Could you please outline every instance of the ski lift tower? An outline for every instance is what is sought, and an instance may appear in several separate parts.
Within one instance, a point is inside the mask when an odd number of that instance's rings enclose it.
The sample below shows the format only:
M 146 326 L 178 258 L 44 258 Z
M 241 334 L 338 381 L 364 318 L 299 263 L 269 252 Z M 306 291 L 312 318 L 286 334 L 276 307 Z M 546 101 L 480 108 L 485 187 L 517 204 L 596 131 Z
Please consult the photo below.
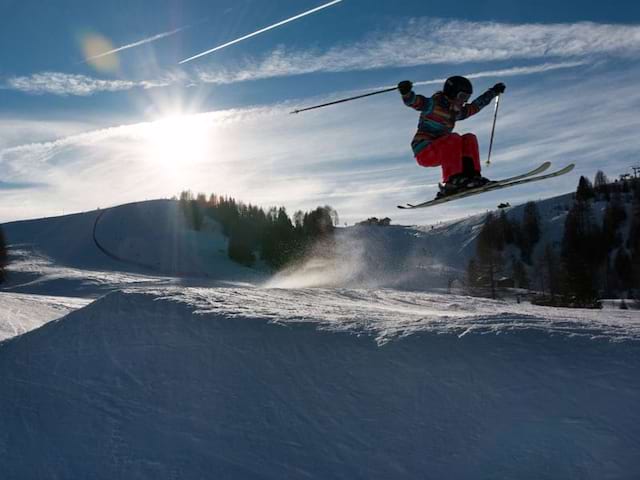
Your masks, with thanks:
M 633 170 L 634 178 L 638 178 L 638 177 L 640 173 L 640 166 L 632 166 L 631 169 Z

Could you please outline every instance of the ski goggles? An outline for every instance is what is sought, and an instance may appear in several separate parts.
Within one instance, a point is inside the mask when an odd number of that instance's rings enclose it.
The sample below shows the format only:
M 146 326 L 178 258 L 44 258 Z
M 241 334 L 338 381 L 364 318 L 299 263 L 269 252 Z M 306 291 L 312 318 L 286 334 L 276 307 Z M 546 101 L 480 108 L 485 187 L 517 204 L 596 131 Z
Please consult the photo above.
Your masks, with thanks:
M 471 95 L 469 93 L 460 91 L 456 96 L 456 100 L 462 103 L 466 103 L 470 98 Z

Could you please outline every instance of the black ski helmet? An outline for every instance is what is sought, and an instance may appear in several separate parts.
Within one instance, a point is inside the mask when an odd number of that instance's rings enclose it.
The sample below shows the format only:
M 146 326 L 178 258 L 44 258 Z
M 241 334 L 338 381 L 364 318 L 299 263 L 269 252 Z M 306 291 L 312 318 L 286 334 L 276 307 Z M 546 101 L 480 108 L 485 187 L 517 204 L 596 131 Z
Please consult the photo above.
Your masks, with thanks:
M 467 78 L 460 76 L 452 76 L 447 79 L 444 84 L 443 92 L 446 96 L 451 99 L 456 99 L 459 93 L 465 93 L 469 95 L 473 94 L 473 88 L 471 82 Z

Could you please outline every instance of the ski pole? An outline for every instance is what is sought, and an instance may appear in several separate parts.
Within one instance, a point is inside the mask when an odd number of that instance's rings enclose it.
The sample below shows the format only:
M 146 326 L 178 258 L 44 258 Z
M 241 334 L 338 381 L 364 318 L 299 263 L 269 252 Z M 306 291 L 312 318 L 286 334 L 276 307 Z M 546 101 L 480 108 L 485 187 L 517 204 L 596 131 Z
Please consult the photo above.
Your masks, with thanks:
M 295 110 L 290 112 L 290 114 L 295 114 L 306 111 L 332 105 L 370 96 L 397 90 L 397 87 L 389 88 L 360 95 L 339 100 L 331 102 L 313 106 Z
M 486 163 L 486 165 L 490 165 L 490 161 L 492 149 L 492 146 L 494 138 L 496 122 L 500 98 L 500 94 L 496 95 L 496 99 L 494 111 L 493 124 L 491 133 L 489 149 L 488 156 Z

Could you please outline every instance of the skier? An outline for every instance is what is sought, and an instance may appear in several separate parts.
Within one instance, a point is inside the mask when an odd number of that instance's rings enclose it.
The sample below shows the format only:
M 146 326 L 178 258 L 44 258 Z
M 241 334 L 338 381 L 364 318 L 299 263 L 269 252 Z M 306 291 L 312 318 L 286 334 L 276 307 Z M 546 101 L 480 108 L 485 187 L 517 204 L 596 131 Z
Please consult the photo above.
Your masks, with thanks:
M 406 80 L 399 83 L 398 88 L 405 105 L 421 112 L 417 131 L 411 143 L 412 149 L 418 164 L 425 167 L 442 166 L 442 181 L 438 197 L 458 192 L 462 190 L 482 186 L 490 181 L 481 175 L 481 170 L 477 137 L 470 133 L 461 136 L 453 131 L 456 121 L 463 120 L 477 113 L 491 102 L 494 97 L 504 92 L 506 87 L 504 83 L 498 83 L 470 103 L 466 103 L 473 92 L 472 84 L 467 78 L 460 76 L 452 76 L 446 80 L 442 91 L 437 92 L 429 98 L 413 93 L 413 83 Z

